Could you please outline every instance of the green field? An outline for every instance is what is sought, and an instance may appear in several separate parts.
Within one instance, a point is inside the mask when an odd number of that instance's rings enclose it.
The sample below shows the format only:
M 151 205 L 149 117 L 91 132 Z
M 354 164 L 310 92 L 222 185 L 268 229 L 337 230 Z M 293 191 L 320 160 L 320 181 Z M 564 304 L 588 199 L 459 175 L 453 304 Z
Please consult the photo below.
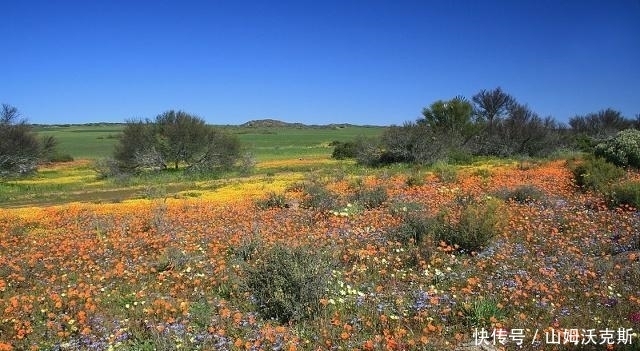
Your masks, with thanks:
M 124 126 L 115 124 L 111 125 L 81 125 L 59 126 L 39 126 L 33 129 L 41 136 L 54 136 L 58 142 L 57 150 L 60 155 L 70 155 L 76 159 L 97 159 L 111 156 L 113 152 L 114 146 L 118 141 L 118 137 Z
M 99 179 L 93 163 L 99 159 L 111 157 L 124 124 L 93 124 L 91 125 L 35 126 L 35 132 L 43 136 L 54 136 L 58 142 L 56 153 L 73 157 L 75 161 L 50 164 L 41 166 L 37 173 L 28 177 L 0 182 L 0 207 L 44 206 L 74 202 L 114 202 L 130 199 L 163 196 L 177 196 L 179 192 L 196 191 L 208 191 L 226 185 L 230 182 L 253 182 L 256 178 L 278 176 L 291 177 L 290 172 L 299 174 L 322 170 L 332 173 L 331 168 L 337 165 L 343 169 L 352 166 L 353 161 L 335 161 L 330 158 L 333 148 L 330 143 L 334 141 L 348 141 L 360 136 L 367 137 L 379 136 L 385 128 L 381 127 L 347 126 L 305 127 L 291 126 L 267 127 L 218 126 L 233 135 L 237 135 L 246 152 L 252 155 L 257 163 L 250 180 L 236 171 L 213 175 L 196 175 L 170 171 L 104 179 Z
M 354 126 L 336 127 L 332 126 L 322 127 L 257 127 L 219 126 L 232 134 L 237 135 L 246 150 L 254 155 L 258 161 L 297 158 L 315 156 L 329 156 L 334 148 L 328 144 L 332 141 L 349 141 L 359 136 L 372 137 L 380 135 L 384 129 L 383 127 Z M 77 159 L 97 159 L 112 156 L 114 146 L 118 141 L 118 136 L 125 125 L 119 124 L 103 124 L 99 125 L 40 126 L 34 128 L 37 133 L 44 136 L 54 136 L 58 141 L 58 153 L 62 155 L 68 154 Z

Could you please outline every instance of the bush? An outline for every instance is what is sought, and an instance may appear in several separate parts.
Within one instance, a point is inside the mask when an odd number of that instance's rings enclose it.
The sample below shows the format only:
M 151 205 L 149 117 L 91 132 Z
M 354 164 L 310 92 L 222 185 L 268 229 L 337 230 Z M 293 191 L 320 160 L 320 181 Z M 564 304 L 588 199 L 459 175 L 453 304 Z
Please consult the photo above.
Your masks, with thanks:
M 457 149 L 455 150 L 451 150 L 448 154 L 448 159 L 452 164 L 459 165 L 468 165 L 473 163 L 473 155 L 467 151 L 461 149 Z
M 399 242 L 405 245 L 412 243 L 416 245 L 419 245 L 424 242 L 429 235 L 436 231 L 439 224 L 434 218 L 427 218 L 416 213 L 407 213 L 400 225 L 389 232 L 389 236 L 391 240 Z
M 241 176 L 248 176 L 252 174 L 255 168 L 256 162 L 257 164 L 255 157 L 252 153 L 246 152 L 242 154 L 238 167 L 238 170 Z
M 220 169 L 225 170 L 231 168 L 240 157 L 240 144 L 237 137 L 230 135 L 208 125 L 200 118 L 181 111 L 170 110 L 157 116 L 154 121 L 131 121 L 127 122 L 115 151 L 114 156 L 122 169 L 126 170 L 178 168 L 182 165 L 186 165 L 189 170 L 200 172 L 209 172 Z
M 410 175 L 406 178 L 405 184 L 409 187 L 421 186 L 425 184 L 424 176 L 419 172 L 415 172 Z
M 578 164 L 570 167 L 576 184 L 584 190 L 604 191 L 611 183 L 621 178 L 626 173 L 622 169 L 600 158 L 590 158 Z
M 616 206 L 628 205 L 636 209 L 640 208 L 640 181 L 629 181 L 631 182 L 626 182 L 612 186 L 607 195 L 609 201 L 611 205 Z
M 480 177 L 480 178 L 485 180 L 489 179 L 492 175 L 492 173 L 490 169 L 484 168 L 476 168 L 472 173 L 472 175 Z
M 597 145 L 594 152 L 596 156 L 602 157 L 614 164 L 621 167 L 629 167 L 640 168 L 640 130 L 632 129 L 628 129 L 620 132 L 613 138 Z
M 363 206 L 364 208 L 369 209 L 375 208 L 381 206 L 388 199 L 388 195 L 386 190 L 383 186 L 378 186 L 372 189 L 362 188 L 356 191 L 351 200 Z
M 495 299 L 487 298 L 478 298 L 472 303 L 466 303 L 462 304 L 462 314 L 470 327 L 479 327 L 488 328 L 492 325 L 491 318 L 498 319 L 498 320 L 504 318 L 506 314 Z
M 332 266 L 326 255 L 319 253 L 314 249 L 302 247 L 294 248 L 282 245 L 277 245 L 267 251 L 257 259 L 255 267 L 247 266 L 246 284 L 256 302 L 260 314 L 267 319 L 275 319 L 284 324 L 293 321 L 298 321 L 313 318 L 318 312 L 320 305 L 320 300 L 328 287 Z
M 379 166 L 385 163 L 385 152 L 381 141 L 371 138 L 363 138 L 358 141 L 357 146 L 356 159 L 357 163 L 362 165 L 374 167 Z
M 356 158 L 357 154 L 357 149 L 358 147 L 356 143 L 351 141 L 347 142 L 342 142 L 336 141 L 331 144 L 334 144 L 334 149 L 331 156 L 332 158 L 342 160 L 340 159 L 352 158 Z
M 93 169 L 96 173 L 96 176 L 98 180 L 122 176 L 123 174 L 118 161 L 110 158 L 97 159 L 99 160 L 94 161 L 93 165 Z
M 51 155 L 55 153 L 56 139 L 50 136 L 42 138 L 38 138 L 26 120 L 20 118 L 20 114 L 16 108 L 9 105 L 3 104 L 0 110 L 0 178 L 18 176 L 23 176 L 35 172 L 39 163 L 48 159 Z
M 434 226 L 435 230 L 435 239 L 439 241 L 443 241 L 453 246 L 462 252 L 477 252 L 488 246 L 490 241 L 501 228 L 501 204 L 499 200 L 488 198 L 480 201 L 461 202 L 458 206 L 457 204 L 460 215 L 457 220 L 448 216 L 445 211 L 438 217 L 439 225 Z
M 241 260 L 245 262 L 252 260 L 261 250 L 263 246 L 263 241 L 258 232 L 255 232 L 252 236 L 244 237 L 238 245 L 230 248 L 230 253 L 236 258 Z
M 510 190 L 504 189 L 498 193 L 498 197 L 499 197 L 505 200 L 511 200 L 523 204 L 532 202 L 536 202 L 544 199 L 545 195 L 543 191 L 536 187 L 532 185 L 522 185 Z
M 457 171 L 455 166 L 450 165 L 445 162 L 439 161 L 432 166 L 432 170 L 437 177 L 441 182 L 447 183 L 451 183 L 457 181 Z
M 264 210 L 272 208 L 283 208 L 287 207 L 287 202 L 286 198 L 283 194 L 269 193 L 266 199 L 256 200 L 256 206 L 260 209 Z
M 329 190 L 324 186 L 318 183 L 305 184 L 304 189 L 305 197 L 301 203 L 302 207 L 316 209 L 316 210 L 325 211 L 331 210 L 337 206 L 337 196 Z

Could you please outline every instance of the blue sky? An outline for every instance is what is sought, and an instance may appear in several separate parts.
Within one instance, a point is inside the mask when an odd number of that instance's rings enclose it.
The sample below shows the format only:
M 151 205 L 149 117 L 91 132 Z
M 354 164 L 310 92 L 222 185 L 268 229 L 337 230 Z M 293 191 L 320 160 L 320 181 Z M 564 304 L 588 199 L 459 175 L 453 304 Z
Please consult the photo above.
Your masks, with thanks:
M 542 116 L 550 115 L 563 122 L 577 114 L 584 114 L 611 107 L 630 117 L 640 113 L 640 0 L 598 1 L 364 1 L 177 1 L 91 0 L 75 1 L 3 1 L 0 34 L 2 40 L 0 102 L 14 105 L 32 123 L 122 122 L 132 118 L 151 118 L 168 109 L 182 109 L 215 124 L 238 124 L 253 119 L 270 118 L 314 124 L 339 123 L 388 125 L 418 118 L 423 107 L 435 101 L 461 95 L 469 98 L 480 90 L 501 87 Z

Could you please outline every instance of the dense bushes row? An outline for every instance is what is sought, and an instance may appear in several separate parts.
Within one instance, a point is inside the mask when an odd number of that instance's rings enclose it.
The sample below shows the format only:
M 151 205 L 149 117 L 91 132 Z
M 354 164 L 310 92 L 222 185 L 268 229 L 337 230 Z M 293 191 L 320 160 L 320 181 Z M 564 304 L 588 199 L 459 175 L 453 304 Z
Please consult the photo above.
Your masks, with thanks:
M 627 181 L 623 180 L 625 173 L 623 169 L 601 158 L 590 157 L 579 163 L 570 165 L 576 185 L 585 190 L 594 191 L 604 196 L 610 206 L 622 206 L 626 205 L 637 209 L 640 208 L 640 182 L 636 181 Z
M 500 157 L 523 156 L 537 157 L 546 156 L 560 148 L 576 148 L 590 152 L 595 148 L 602 154 L 614 159 L 616 164 L 629 165 L 640 160 L 613 153 L 611 149 L 625 148 L 629 151 L 638 146 L 632 142 L 632 131 L 618 137 L 618 144 L 612 146 L 608 138 L 625 129 L 639 127 L 640 121 L 623 118 L 619 112 L 609 109 L 596 113 L 571 118 L 568 127 L 556 122 L 552 117 L 542 118 L 525 105 L 519 103 L 510 95 L 497 88 L 493 90 L 483 90 L 473 96 L 471 101 L 459 96 L 446 101 L 440 100 L 423 109 L 421 118 L 414 122 L 408 122 L 401 126 L 393 126 L 386 130 L 380 138 L 367 140 L 363 139 L 335 144 L 334 158 L 355 158 L 359 163 L 372 166 L 400 162 L 420 164 L 429 164 L 439 161 L 455 162 L 461 159 L 469 161 L 472 156 L 496 156 Z

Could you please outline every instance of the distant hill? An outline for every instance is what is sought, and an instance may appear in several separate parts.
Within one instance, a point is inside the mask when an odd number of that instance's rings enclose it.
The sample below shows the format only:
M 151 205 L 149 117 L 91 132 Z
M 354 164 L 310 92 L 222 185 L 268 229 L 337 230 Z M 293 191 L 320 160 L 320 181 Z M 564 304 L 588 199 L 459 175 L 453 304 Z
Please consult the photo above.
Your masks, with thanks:
M 278 127 L 301 128 L 339 128 L 352 127 L 356 125 L 346 123 L 340 124 L 333 124 L 335 123 L 324 125 L 308 125 L 301 123 L 294 123 L 286 122 L 274 119 L 261 119 L 259 120 L 252 120 L 244 123 L 239 126 L 243 127 L 264 128 Z
M 245 123 L 240 126 L 245 127 L 301 127 L 305 127 L 305 125 L 300 123 L 291 123 L 273 119 L 261 119 L 259 120 L 252 120 Z

